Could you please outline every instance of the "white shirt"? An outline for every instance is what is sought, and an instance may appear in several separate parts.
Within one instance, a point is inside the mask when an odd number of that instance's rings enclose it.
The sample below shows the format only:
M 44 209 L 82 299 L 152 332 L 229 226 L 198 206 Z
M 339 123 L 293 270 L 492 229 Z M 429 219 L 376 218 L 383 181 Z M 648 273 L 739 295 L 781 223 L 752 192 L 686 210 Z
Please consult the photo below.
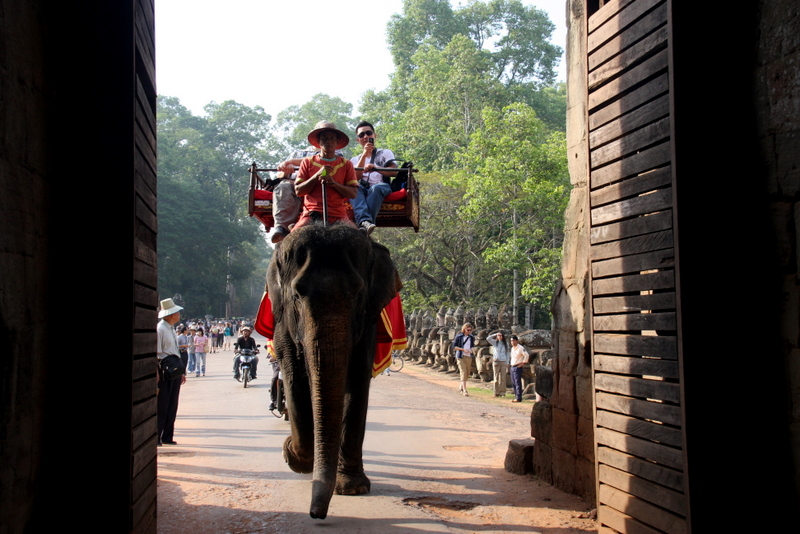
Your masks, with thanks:
M 514 366 L 527 362 L 528 352 L 521 344 L 517 344 L 516 346 L 511 348 L 511 365 Z
M 174 355 L 179 356 L 180 352 L 178 346 L 177 337 L 173 327 L 163 319 L 159 321 L 157 328 L 157 356 L 160 361 L 168 355 Z

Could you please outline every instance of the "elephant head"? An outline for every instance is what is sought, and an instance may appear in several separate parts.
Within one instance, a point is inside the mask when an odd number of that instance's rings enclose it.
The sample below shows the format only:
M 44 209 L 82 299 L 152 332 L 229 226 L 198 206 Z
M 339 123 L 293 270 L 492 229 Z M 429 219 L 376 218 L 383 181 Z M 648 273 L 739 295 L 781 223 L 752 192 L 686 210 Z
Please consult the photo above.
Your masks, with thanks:
M 267 282 L 275 324 L 274 348 L 283 371 L 292 434 L 284 442 L 284 457 L 292 470 L 303 473 L 313 472 L 311 517 L 325 519 L 332 493 L 359 494 L 368 493 L 371 485 L 363 470 L 362 453 L 370 380 L 376 340 L 376 323 L 382 310 L 402 287 L 398 274 L 385 247 L 372 241 L 355 228 L 340 224 L 331 226 L 309 225 L 292 232 L 277 248 L 268 269 Z

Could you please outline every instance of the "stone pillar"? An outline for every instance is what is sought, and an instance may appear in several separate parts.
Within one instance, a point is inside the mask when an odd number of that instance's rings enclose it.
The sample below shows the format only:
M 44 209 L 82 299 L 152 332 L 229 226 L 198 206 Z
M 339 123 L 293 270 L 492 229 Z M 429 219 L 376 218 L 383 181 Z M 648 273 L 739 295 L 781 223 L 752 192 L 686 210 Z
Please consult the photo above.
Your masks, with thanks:
M 532 416 L 532 433 L 537 442 L 533 460 L 535 472 L 560 489 L 594 500 L 596 490 L 595 483 L 592 390 L 588 322 L 589 305 L 587 301 L 589 278 L 588 264 L 589 230 L 588 175 L 586 86 L 586 36 L 584 31 L 586 20 L 585 1 L 569 0 L 567 8 L 568 40 L 567 44 L 568 80 L 567 107 L 567 150 L 572 189 L 566 215 L 561 279 L 557 287 L 553 307 L 554 324 L 553 329 L 552 397 L 536 404 Z

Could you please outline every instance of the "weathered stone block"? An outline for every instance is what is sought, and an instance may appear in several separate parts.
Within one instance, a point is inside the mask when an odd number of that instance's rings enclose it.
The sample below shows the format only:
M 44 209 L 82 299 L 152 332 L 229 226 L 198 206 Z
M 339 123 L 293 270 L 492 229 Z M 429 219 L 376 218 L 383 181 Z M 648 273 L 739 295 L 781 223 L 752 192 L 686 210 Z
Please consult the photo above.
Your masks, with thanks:
M 549 484 L 553 483 L 552 449 L 549 445 L 537 440 L 536 445 L 533 450 L 533 473 L 543 482 Z
M 530 438 L 524 439 L 515 439 L 510 441 L 505 458 L 504 466 L 506 471 L 515 474 L 521 475 L 533 473 L 533 452 L 535 447 L 536 441 Z
M 531 436 L 544 443 L 552 444 L 553 438 L 552 411 L 550 403 L 546 400 L 535 403 L 531 413 Z
M 579 416 L 577 420 L 577 454 L 580 459 L 584 459 L 593 463 L 594 461 L 594 428 L 593 419 Z
M 578 418 L 576 414 L 570 413 L 559 409 L 554 406 L 552 412 L 553 439 L 552 444 L 554 448 L 566 451 L 573 455 L 577 455 L 577 450 Z
M 581 458 L 577 458 L 575 464 L 575 476 L 576 494 L 590 502 L 594 502 L 596 495 L 596 473 L 594 463 Z
M 535 388 L 540 397 L 551 398 L 553 394 L 553 369 L 545 366 L 535 366 L 536 382 Z
M 575 377 L 576 392 L 577 413 L 582 417 L 591 419 L 593 416 L 593 401 L 594 391 L 592 387 L 592 379 L 583 377 Z
M 575 377 L 560 373 L 554 376 L 555 381 L 554 386 L 554 392 L 551 401 L 554 407 L 567 411 L 574 414 L 578 414 L 577 403 L 577 394 L 575 388 Z
M 552 451 L 553 469 L 553 480 L 552 484 L 563 491 L 571 493 L 576 493 L 577 487 L 577 475 L 576 457 L 568 452 L 554 447 Z
M 552 346 L 552 332 L 549 330 L 528 330 L 518 334 L 519 342 L 526 347 L 529 351 L 537 348 L 546 347 L 548 348 Z

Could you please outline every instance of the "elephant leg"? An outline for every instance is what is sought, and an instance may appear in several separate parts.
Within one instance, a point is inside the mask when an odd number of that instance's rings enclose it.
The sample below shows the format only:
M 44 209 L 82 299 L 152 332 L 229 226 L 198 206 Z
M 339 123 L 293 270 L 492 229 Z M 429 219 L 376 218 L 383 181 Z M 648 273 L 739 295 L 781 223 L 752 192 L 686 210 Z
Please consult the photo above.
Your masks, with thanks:
M 374 342 L 367 345 L 368 361 L 364 363 L 364 358 L 359 358 L 363 362 L 359 365 L 351 365 L 350 375 L 348 379 L 348 389 L 345 400 L 343 423 L 342 442 L 337 473 L 335 492 L 342 495 L 356 495 L 369 493 L 371 485 L 369 478 L 365 475 L 363 465 L 363 443 L 365 432 L 369 393 L 369 389 L 372 377 L 371 370 L 374 347 Z
M 314 444 L 313 421 L 309 384 L 304 365 L 297 357 L 281 359 L 281 364 L 284 377 L 284 390 L 286 394 L 286 401 L 291 429 L 291 435 L 286 438 L 283 447 L 283 457 L 292 471 L 299 473 L 309 473 L 313 472 L 314 456 Z

